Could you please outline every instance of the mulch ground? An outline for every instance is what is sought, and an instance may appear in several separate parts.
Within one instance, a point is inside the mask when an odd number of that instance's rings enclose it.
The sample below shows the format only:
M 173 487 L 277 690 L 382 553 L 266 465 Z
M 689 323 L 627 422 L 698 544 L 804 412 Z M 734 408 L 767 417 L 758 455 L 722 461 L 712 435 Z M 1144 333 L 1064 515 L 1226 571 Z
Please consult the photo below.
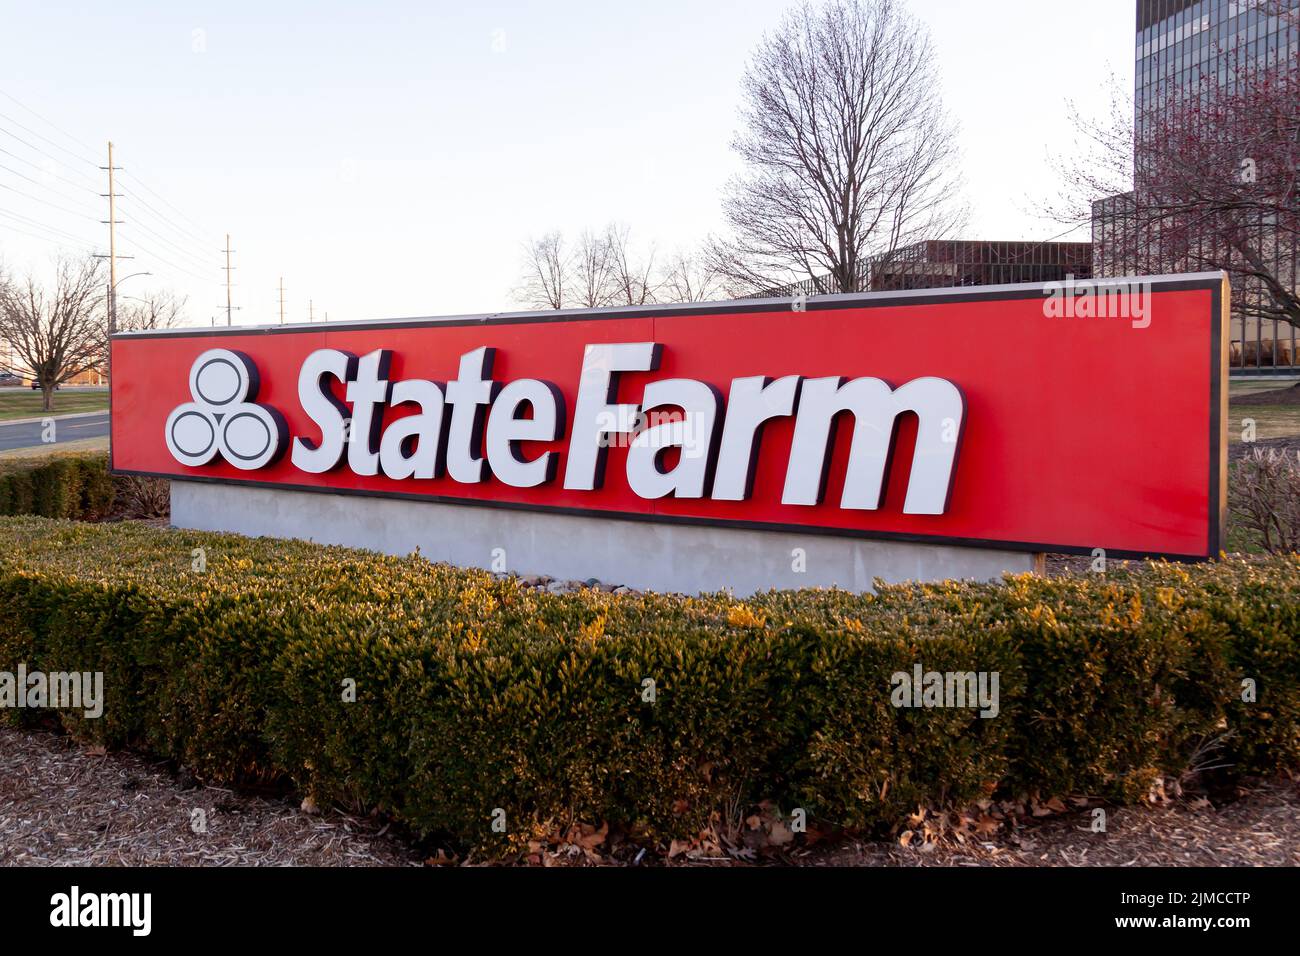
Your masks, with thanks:
M 1289 780 L 1255 781 L 1241 788 L 1231 801 L 1218 805 L 1203 796 L 1181 798 L 1159 806 L 1114 807 L 1107 810 L 1106 832 L 1093 832 L 1091 811 L 1063 814 L 1027 824 L 995 842 L 939 843 L 916 848 L 887 844 L 869 844 L 810 854 L 808 862 L 823 865 L 927 866 L 1300 866 L 1300 782 Z
M 408 866 L 421 864 L 429 857 L 379 819 L 355 817 L 334 811 L 308 812 L 283 798 L 252 795 L 199 784 L 137 755 L 86 749 L 55 733 L 0 728 L 0 865 Z M 925 844 L 842 842 L 761 854 L 764 863 L 815 866 L 959 866 L 1300 865 L 1300 784 L 1293 780 L 1254 781 L 1218 804 L 1201 795 L 1179 798 L 1162 805 L 1107 809 L 1106 833 L 1091 832 L 1091 810 L 1024 821 L 985 840 L 944 838 Z M 535 863 L 562 865 L 621 861 L 558 845 L 544 850 Z M 678 858 L 673 865 L 719 865 L 692 853 Z M 203 811 L 207 829 L 195 831 L 196 810 Z
M 47 732 L 0 728 L 0 865 L 140 866 L 145 865 L 251 866 L 256 865 L 379 866 L 419 864 L 420 858 L 412 848 L 385 831 L 384 822 L 338 814 L 308 814 L 282 799 L 246 795 L 176 777 L 164 767 L 133 754 L 84 750 L 66 737 Z M 196 832 L 195 823 L 204 823 L 207 832 Z

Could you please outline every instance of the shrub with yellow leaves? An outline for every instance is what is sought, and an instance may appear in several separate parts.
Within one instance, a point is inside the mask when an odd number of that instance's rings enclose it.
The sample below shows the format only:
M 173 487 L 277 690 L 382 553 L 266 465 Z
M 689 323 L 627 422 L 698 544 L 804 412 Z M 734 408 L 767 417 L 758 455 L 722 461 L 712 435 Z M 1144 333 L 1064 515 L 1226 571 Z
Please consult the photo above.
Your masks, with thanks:
M 1137 801 L 1161 775 L 1179 774 L 1213 740 L 1218 762 L 1246 772 L 1300 765 L 1300 556 L 1182 566 L 1156 563 L 1097 575 L 884 587 L 872 596 L 832 590 L 774 591 L 749 597 L 543 592 L 480 571 L 301 542 L 113 524 L 4 517 L 5 552 L 0 555 L 0 670 L 103 671 L 106 707 L 98 721 L 65 711 L 59 718 L 79 738 L 176 760 L 213 783 L 290 782 L 317 804 L 379 809 L 422 833 L 437 833 L 489 853 L 515 851 L 573 825 L 612 825 L 647 842 L 692 839 L 730 808 L 770 800 L 830 826 L 889 829 L 918 807 L 964 806 L 994 794 L 1091 795 Z M 919 665 L 938 672 L 997 672 L 1001 698 L 996 718 L 962 707 L 900 708 L 891 703 L 891 676 Z M 0 720 L 32 719 L 31 711 L 5 710 Z

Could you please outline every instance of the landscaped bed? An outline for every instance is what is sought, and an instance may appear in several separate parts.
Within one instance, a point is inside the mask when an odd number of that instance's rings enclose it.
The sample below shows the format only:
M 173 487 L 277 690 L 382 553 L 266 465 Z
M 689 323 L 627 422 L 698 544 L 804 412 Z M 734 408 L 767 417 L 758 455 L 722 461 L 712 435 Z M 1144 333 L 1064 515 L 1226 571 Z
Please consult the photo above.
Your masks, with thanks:
M 421 845 L 380 816 L 359 817 L 328 808 L 302 810 L 277 794 L 253 793 L 203 783 L 169 765 L 129 752 L 79 746 L 64 734 L 0 727 L 0 865 L 402 866 L 422 863 L 475 865 L 483 859 L 432 843 Z M 932 815 L 891 841 L 823 840 L 788 833 L 775 838 L 767 818 L 740 820 L 732 832 L 720 832 L 713 847 L 705 840 L 690 841 L 671 858 L 619 841 L 619 832 L 578 827 L 562 829 L 512 860 L 531 865 L 656 865 L 711 866 L 758 863 L 816 866 L 1121 866 L 1300 865 L 1300 789 L 1293 780 L 1251 781 L 1211 798 L 1197 792 L 1131 807 L 1106 807 L 1105 830 L 1097 829 L 1096 805 L 1081 807 L 1071 800 L 1065 812 L 1011 817 L 995 807 L 945 821 Z
M 1188 566 L 1154 565 L 1055 579 L 1016 577 L 1001 583 L 891 587 L 872 597 L 833 591 L 777 592 L 752 598 L 545 593 L 487 573 L 304 543 L 113 524 L 9 518 L 0 522 L 10 547 L 0 561 L 0 670 L 102 671 L 107 705 L 98 720 L 63 711 L 63 724 L 77 739 L 169 759 L 208 783 L 289 786 L 318 803 L 380 811 L 411 830 L 481 854 L 512 854 L 571 826 L 610 827 L 634 844 L 679 848 L 757 813 L 791 826 L 802 819 L 816 832 L 901 833 L 920 807 L 955 810 L 993 800 L 1039 807 L 1072 795 L 1133 803 L 1167 791 L 1198 765 L 1219 765 L 1214 774 L 1270 773 L 1297 765 L 1300 749 L 1300 556 Z M 927 672 L 998 674 L 996 717 L 964 706 L 896 707 L 895 678 L 920 666 Z

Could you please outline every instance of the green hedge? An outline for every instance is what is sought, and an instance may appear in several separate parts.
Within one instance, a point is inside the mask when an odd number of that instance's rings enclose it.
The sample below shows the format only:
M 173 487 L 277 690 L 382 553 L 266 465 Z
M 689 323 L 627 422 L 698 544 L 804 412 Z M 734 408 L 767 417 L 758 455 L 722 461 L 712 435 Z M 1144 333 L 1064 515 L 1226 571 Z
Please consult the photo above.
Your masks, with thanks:
M 102 518 L 111 512 L 114 499 L 113 479 L 108 470 L 107 455 L 102 453 L 78 454 L 69 453 L 40 458 L 0 460 L 0 515 L 38 515 L 43 517 L 91 520 Z
M 750 599 L 604 594 L 550 595 L 486 573 L 305 543 L 150 528 L 134 524 L 90 525 L 28 518 L 0 520 L 9 548 L 0 562 L 0 669 L 103 670 L 108 701 L 101 720 L 62 715 L 76 736 L 174 759 L 214 782 L 290 781 L 317 799 L 389 812 L 421 833 L 438 833 L 493 852 L 574 820 L 619 824 L 648 840 L 684 836 L 765 798 L 825 821 L 858 828 L 888 828 L 919 805 L 961 804 L 992 793 L 1140 798 L 1158 776 L 1183 772 L 1195 754 L 1213 744 L 1214 762 L 1261 773 L 1300 762 L 1300 556 L 1190 566 L 1158 565 L 1051 581 L 1024 575 L 999 583 L 888 587 L 873 597 L 834 591 L 775 592 Z M 890 704 L 890 675 L 919 663 L 927 670 L 999 672 L 1000 714 L 985 720 L 969 709 L 899 709 Z M 1257 683 L 1257 702 L 1242 701 L 1242 680 Z M 506 834 L 491 830 L 496 809 L 505 810 Z M 343 701 L 345 680 L 356 681 L 357 702 Z

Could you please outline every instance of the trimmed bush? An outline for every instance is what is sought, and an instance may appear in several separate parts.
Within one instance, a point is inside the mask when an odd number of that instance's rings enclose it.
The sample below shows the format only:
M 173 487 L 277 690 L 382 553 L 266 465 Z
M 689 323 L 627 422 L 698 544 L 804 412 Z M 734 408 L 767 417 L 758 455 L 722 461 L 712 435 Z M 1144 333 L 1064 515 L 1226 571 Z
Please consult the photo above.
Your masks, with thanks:
M 0 464 L 0 514 L 9 515 L 33 514 L 35 509 L 35 488 L 31 469 L 7 468 Z
M 1000 583 L 887 586 L 874 596 L 832 591 L 773 592 L 741 601 L 725 596 L 546 594 L 482 572 L 307 543 L 151 528 L 135 524 L 91 525 L 27 518 L 0 521 L 11 547 L 0 560 L 0 670 L 104 671 L 107 701 L 102 719 L 60 714 L 71 733 L 115 747 L 129 746 L 181 762 L 212 782 L 289 781 L 319 801 L 382 809 L 416 830 L 503 852 L 571 821 L 619 824 L 647 841 L 688 835 L 764 799 L 847 828 L 886 829 L 919 805 L 957 805 L 991 794 L 1143 796 L 1157 777 L 1180 774 L 1208 746 L 1237 772 L 1266 772 L 1300 764 L 1300 556 L 1188 566 L 1161 564 L 1064 579 L 1017 576 Z M 891 675 L 923 670 L 999 673 L 998 715 L 984 719 L 974 708 L 899 708 L 891 702 Z M 496 810 L 505 810 L 506 835 L 491 830 Z M 1257 699 L 1242 700 L 1246 679 L 1253 680 Z
M 0 515 L 37 515 L 45 517 L 96 520 L 107 516 L 112 510 L 114 498 L 114 481 L 108 471 L 107 456 L 101 453 L 87 454 L 70 453 L 30 459 L 0 460 Z

